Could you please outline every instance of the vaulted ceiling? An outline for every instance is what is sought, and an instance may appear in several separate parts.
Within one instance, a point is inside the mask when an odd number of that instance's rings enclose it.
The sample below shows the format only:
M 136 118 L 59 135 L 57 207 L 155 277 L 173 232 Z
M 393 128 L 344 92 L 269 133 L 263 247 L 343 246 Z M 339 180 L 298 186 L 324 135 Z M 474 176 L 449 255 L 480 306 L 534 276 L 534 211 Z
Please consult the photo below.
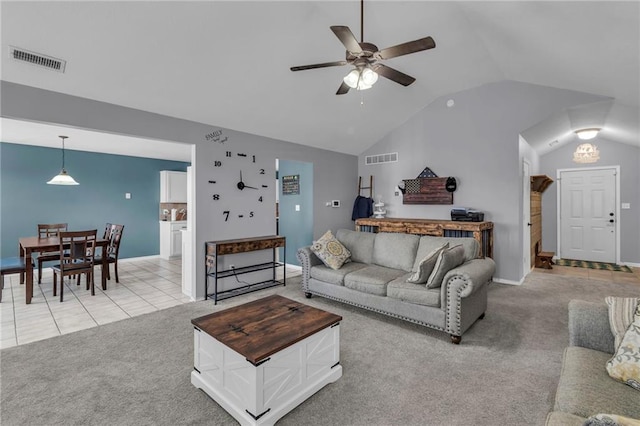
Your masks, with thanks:
M 511 80 L 590 93 L 611 98 L 607 121 L 627 130 L 622 142 L 637 143 L 640 100 L 640 2 L 636 1 L 511 1 L 490 2 L 386 1 L 365 1 L 364 39 L 382 48 L 427 36 L 434 38 L 437 48 L 389 60 L 384 63 L 418 79 L 406 88 L 382 77 L 371 90 L 334 95 L 349 66 L 291 72 L 289 67 L 344 59 L 345 49 L 328 27 L 345 24 L 360 39 L 360 2 L 352 1 L 79 2 L 1 2 L 2 58 L 8 58 L 10 45 L 68 61 L 63 74 L 12 60 L 2 60 L 1 79 L 8 81 L 326 149 L 357 155 L 437 98 L 491 82 Z M 531 140 L 543 147 L 553 129 L 529 129 Z M 558 126 L 560 111 L 550 111 L 550 126 Z

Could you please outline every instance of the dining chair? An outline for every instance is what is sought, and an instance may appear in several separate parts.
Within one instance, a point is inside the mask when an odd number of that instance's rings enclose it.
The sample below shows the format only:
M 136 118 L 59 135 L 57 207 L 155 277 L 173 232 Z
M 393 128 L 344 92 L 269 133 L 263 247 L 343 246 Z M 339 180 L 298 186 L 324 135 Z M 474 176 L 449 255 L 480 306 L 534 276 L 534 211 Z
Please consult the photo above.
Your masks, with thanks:
M 53 295 L 56 296 L 57 280 L 57 275 L 60 274 L 60 301 L 63 302 L 64 277 L 78 275 L 78 281 L 81 274 L 85 274 L 87 289 L 91 288 L 91 294 L 95 296 L 94 275 L 94 264 L 96 241 L 97 229 L 84 231 L 64 231 L 59 234 L 60 241 L 59 252 L 59 257 L 60 263 L 52 267 L 53 271 Z
M 104 255 L 108 256 L 107 277 L 110 281 L 110 266 L 108 265 L 114 264 L 115 279 L 117 284 L 119 283 L 118 268 L 118 261 L 120 244 L 123 232 L 124 225 L 114 224 L 110 224 L 111 228 L 108 237 L 109 243 L 106 248 L 106 253 L 103 251 L 100 255 L 96 257 L 95 262 L 96 264 L 100 264 Z M 107 233 L 105 229 L 105 240 Z
M 58 224 L 38 224 L 38 238 L 46 238 L 58 236 L 61 231 L 67 231 L 68 226 L 67 223 L 60 223 Z M 43 262 L 54 261 L 59 260 L 59 252 L 55 250 L 47 251 L 41 252 L 37 255 L 36 259 L 38 266 L 38 284 L 41 284 Z
M 103 235 L 103 239 L 105 239 L 106 240 L 110 238 L 110 236 L 112 228 L 112 224 L 110 223 L 106 223 Z

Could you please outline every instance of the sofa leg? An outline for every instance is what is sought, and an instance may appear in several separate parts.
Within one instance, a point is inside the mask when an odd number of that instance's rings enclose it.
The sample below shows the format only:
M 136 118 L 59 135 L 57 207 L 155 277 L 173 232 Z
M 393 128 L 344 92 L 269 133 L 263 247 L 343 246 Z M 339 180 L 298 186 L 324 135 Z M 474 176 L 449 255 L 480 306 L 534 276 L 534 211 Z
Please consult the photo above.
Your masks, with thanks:
M 312 297 L 312 293 L 308 292 L 305 292 L 305 297 L 309 299 Z
M 484 313 L 480 315 L 479 318 L 481 320 L 485 318 L 485 313 L 483 312 Z
M 461 336 L 451 335 L 450 334 L 451 340 L 451 342 L 454 344 L 460 344 L 461 340 Z

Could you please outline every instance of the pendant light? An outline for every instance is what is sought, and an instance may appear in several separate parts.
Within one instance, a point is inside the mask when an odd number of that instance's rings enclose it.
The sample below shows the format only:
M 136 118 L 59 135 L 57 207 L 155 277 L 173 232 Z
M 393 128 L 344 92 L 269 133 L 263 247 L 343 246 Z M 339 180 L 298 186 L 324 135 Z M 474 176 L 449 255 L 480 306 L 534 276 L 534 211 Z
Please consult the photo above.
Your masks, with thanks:
M 64 147 L 66 136 L 59 136 L 62 140 L 62 168 L 60 173 L 47 182 L 47 184 L 58 185 L 79 185 L 79 183 L 74 180 L 67 172 L 65 168 L 65 147 Z

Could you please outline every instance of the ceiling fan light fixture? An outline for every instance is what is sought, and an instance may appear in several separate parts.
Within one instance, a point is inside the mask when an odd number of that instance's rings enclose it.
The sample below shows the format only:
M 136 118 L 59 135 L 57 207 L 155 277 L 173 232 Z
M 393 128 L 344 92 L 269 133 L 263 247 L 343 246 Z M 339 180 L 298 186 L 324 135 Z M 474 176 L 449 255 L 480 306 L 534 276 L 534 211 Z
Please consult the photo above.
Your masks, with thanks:
M 576 130 L 575 132 L 579 139 L 584 140 L 588 140 L 592 139 L 596 137 L 600 130 L 599 128 L 585 128 L 587 129 Z
M 358 87 L 358 85 L 360 78 L 360 73 L 358 69 L 353 69 L 345 76 L 343 80 L 349 87 L 354 89 Z
M 361 76 L 362 82 L 369 86 L 373 86 L 373 84 L 375 84 L 378 79 L 378 74 L 370 68 L 367 67 L 362 71 Z

